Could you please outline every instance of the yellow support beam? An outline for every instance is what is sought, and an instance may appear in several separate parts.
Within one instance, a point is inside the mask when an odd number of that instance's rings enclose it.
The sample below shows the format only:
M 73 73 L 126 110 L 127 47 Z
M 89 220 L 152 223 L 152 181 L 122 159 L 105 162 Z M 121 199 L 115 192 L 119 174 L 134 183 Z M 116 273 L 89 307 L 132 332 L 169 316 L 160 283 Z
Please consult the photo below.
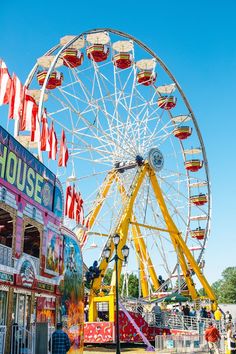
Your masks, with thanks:
M 132 232 L 134 244 L 138 260 L 139 264 L 139 270 L 140 274 L 139 274 L 141 281 L 140 281 L 142 292 L 143 297 L 147 297 L 149 294 L 148 283 L 145 271 L 145 268 L 143 256 L 141 251 L 140 246 L 138 241 L 138 237 L 140 236 L 137 235 L 138 231 L 137 229 L 133 224 L 132 227 Z
M 139 225 L 143 225 L 142 224 L 138 224 L 135 215 L 133 215 L 133 218 L 134 222 L 130 221 L 130 225 L 131 224 L 135 225 L 135 227 L 132 226 L 132 231 L 135 248 L 137 253 L 138 253 L 138 257 L 140 261 L 140 274 L 142 291 L 143 297 L 147 297 L 149 295 L 148 286 L 147 275 L 145 271 L 145 267 L 144 265 L 146 262 L 148 270 L 148 271 L 155 289 L 156 291 L 160 286 L 160 285 L 153 265 L 149 254 L 148 253 Z M 123 200 L 126 196 L 127 198 L 126 192 L 124 187 L 121 183 L 121 181 L 118 176 L 117 174 L 116 176 L 116 181 Z
M 115 170 L 111 170 L 113 171 L 110 171 L 104 181 L 101 189 L 95 201 L 95 206 L 92 212 L 89 216 L 89 227 L 91 228 L 93 226 L 96 219 L 103 205 L 103 203 L 110 189 L 110 188 L 114 181 L 115 176 L 117 172 Z
M 127 202 L 125 202 L 124 210 L 123 215 L 120 220 L 120 222 L 115 231 L 116 234 L 117 232 L 120 236 L 120 242 L 118 246 L 118 255 L 120 259 L 123 259 L 122 253 L 121 251 L 122 247 L 126 244 L 129 226 L 132 217 L 133 207 L 136 198 L 141 185 L 143 181 L 146 174 L 146 165 L 145 165 L 140 168 L 139 169 L 136 176 L 135 177 L 127 196 Z M 119 281 L 120 279 L 121 269 L 122 265 L 122 261 L 118 260 L 118 273 L 117 275 Z M 113 286 L 115 286 L 115 277 L 116 275 L 114 271 L 113 272 L 111 284 Z M 114 246 L 113 249 L 114 251 Z
M 198 265 L 195 260 L 178 230 L 171 217 L 169 213 L 162 194 L 161 189 L 157 180 L 155 173 L 149 165 L 148 171 L 153 189 L 161 210 L 164 219 L 166 223 L 168 229 L 175 231 L 170 233 L 171 240 L 176 251 L 178 256 L 180 265 L 182 269 L 184 277 L 191 295 L 192 299 L 196 299 L 198 296 L 196 290 L 186 263 L 185 256 L 190 264 L 190 265 L 197 276 L 202 285 L 213 304 L 213 308 L 215 308 L 217 303 L 215 295 L 211 287 L 202 273 Z
M 134 222 L 130 222 L 131 224 L 136 225 L 140 227 L 142 227 L 155 230 L 169 233 L 171 232 L 174 233 L 175 231 L 167 229 L 157 227 L 145 224 Z

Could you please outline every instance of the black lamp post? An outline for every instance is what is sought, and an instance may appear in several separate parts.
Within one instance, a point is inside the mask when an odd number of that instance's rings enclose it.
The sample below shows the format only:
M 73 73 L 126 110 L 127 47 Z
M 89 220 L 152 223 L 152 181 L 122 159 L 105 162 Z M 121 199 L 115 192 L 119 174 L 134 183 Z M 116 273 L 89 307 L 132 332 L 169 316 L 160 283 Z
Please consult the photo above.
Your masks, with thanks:
M 120 240 L 120 235 L 116 233 L 113 237 L 113 242 L 115 246 L 115 255 L 111 261 L 115 261 L 116 281 L 116 354 L 120 354 L 120 340 L 119 321 L 119 294 L 118 273 L 118 261 L 121 260 L 118 255 L 118 247 Z M 125 244 L 122 248 L 122 254 L 126 263 L 127 259 L 127 258 L 129 254 L 129 247 Z M 110 248 L 106 247 L 103 252 L 104 259 L 105 257 L 108 262 L 110 255 Z

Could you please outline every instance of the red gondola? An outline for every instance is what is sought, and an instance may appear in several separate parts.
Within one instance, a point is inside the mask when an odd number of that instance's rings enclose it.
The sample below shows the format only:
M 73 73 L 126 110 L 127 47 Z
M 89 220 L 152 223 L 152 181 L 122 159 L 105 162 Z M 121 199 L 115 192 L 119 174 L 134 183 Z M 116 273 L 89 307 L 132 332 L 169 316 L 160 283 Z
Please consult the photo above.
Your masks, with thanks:
M 190 135 L 191 137 L 192 132 L 192 128 L 188 126 L 180 126 L 182 127 L 178 127 L 173 130 L 173 135 L 179 139 L 182 140 L 187 139 Z
M 170 110 L 175 107 L 177 102 L 177 98 L 173 96 L 162 96 L 158 98 L 158 102 L 157 102 L 159 107 L 166 110 Z
M 79 66 L 83 63 L 84 57 L 83 53 L 82 53 L 78 50 L 75 48 L 67 48 L 62 52 L 63 64 L 68 67 L 74 68 Z
M 140 71 L 137 75 L 137 79 L 138 83 L 143 84 L 141 85 L 149 86 L 153 84 L 156 80 L 156 74 L 151 71 L 143 70 L 145 71 Z
M 55 72 L 52 72 L 48 80 L 46 87 L 48 89 L 54 89 L 58 86 L 61 86 L 63 79 L 63 74 L 57 71 L 53 71 Z M 47 73 L 47 70 L 44 70 L 37 73 L 37 79 L 40 86 L 43 86 Z
M 199 227 L 199 228 L 196 229 L 191 231 L 191 234 L 192 238 L 195 238 L 199 240 L 203 240 L 205 237 L 205 229 L 203 229 Z
M 203 161 L 196 159 L 191 159 L 193 160 L 189 160 L 185 162 L 185 168 L 190 171 L 192 172 L 196 172 L 202 168 L 203 166 Z
M 93 44 L 89 46 L 86 51 L 87 51 L 87 55 L 90 60 L 94 60 L 96 62 L 100 62 L 104 61 L 108 58 L 109 52 L 109 47 L 105 45 L 101 44 Z
M 200 206 L 206 204 L 208 200 L 207 197 L 207 195 L 205 194 L 198 194 L 200 195 L 191 196 L 190 198 L 190 202 L 195 205 Z
M 121 69 L 125 69 L 129 68 L 132 64 L 132 55 L 129 53 L 123 53 L 122 52 L 115 54 L 113 57 L 113 62 L 115 66 Z

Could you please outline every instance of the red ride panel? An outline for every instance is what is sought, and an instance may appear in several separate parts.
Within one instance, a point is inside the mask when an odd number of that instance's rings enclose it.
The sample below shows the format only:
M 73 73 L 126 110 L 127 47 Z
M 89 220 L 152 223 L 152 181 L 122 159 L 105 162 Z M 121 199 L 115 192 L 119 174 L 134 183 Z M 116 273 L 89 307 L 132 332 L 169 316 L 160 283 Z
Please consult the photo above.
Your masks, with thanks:
M 115 333 L 114 326 L 114 322 L 86 322 L 84 325 L 84 342 L 87 343 L 103 343 L 114 342 L 114 337 Z

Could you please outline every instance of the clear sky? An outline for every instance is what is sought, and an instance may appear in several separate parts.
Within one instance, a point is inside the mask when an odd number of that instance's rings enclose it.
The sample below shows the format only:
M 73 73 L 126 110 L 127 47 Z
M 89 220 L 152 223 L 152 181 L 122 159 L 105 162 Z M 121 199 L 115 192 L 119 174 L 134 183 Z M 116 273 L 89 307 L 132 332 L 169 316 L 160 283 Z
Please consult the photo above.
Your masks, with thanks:
M 235 24 L 236 6 L 235 0 L 205 0 L 191 1 L 187 0 L 151 1 L 93 1 L 52 1 L 38 2 L 14 1 L 2 3 L 0 15 L 0 55 L 6 62 L 10 72 L 15 72 L 23 83 L 36 59 L 59 41 L 60 37 L 69 34 L 78 34 L 86 30 L 101 27 L 107 27 L 119 29 L 132 35 L 141 40 L 154 50 L 165 63 L 174 75 L 187 96 L 198 121 L 205 144 L 209 163 L 213 202 L 212 219 L 212 228 L 206 252 L 206 268 L 205 272 L 210 282 L 216 281 L 227 266 L 236 266 L 236 234 L 235 230 L 236 208 L 235 204 L 236 196 L 236 185 L 235 181 L 236 165 L 236 110 L 235 106 L 236 88 L 236 28 Z M 3 116 L 5 110 L 1 109 Z

